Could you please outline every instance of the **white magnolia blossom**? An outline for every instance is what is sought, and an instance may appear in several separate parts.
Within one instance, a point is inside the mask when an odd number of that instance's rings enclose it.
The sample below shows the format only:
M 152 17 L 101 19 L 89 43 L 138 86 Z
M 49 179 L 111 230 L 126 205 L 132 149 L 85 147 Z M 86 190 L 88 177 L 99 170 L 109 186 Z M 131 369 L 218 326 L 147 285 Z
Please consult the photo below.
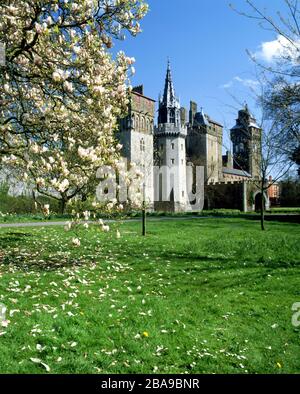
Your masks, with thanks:
M 84 220 L 88 221 L 90 218 L 90 212 L 89 211 L 85 211 L 83 212 Z
M 72 226 L 72 223 L 71 222 L 67 222 L 64 227 L 64 230 L 67 231 L 71 230 Z
M 109 232 L 110 228 L 108 225 L 102 225 L 102 231 L 105 232 Z
M 49 204 L 45 204 L 43 207 L 43 213 L 45 216 L 49 216 L 50 212 L 50 206 Z
M 74 237 L 73 239 L 72 237 L 72 243 L 75 247 L 79 247 L 81 243 L 79 239 Z
M 0 41 L 6 45 L 6 65 L 0 69 L 0 160 L 9 164 L 23 166 L 27 174 L 35 183 L 38 192 L 60 199 L 66 202 L 82 192 L 95 178 L 97 169 L 104 165 L 117 166 L 121 148 L 115 140 L 115 132 L 118 118 L 125 115 L 128 107 L 130 89 L 128 76 L 135 60 L 121 52 L 114 59 L 109 52 L 115 38 L 120 36 L 125 30 L 135 36 L 140 30 L 139 22 L 148 10 L 143 0 L 91 0 L 69 1 L 41 0 L 37 2 L 30 0 L 2 0 L 0 6 Z

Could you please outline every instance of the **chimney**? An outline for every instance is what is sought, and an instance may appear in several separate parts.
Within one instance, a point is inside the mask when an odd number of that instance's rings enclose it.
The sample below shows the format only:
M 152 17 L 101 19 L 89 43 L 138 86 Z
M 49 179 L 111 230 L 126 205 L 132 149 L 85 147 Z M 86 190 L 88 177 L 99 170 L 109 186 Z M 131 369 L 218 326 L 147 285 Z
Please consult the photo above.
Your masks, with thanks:
M 227 168 L 232 169 L 233 167 L 233 159 L 232 155 L 230 151 L 226 151 L 226 155 L 221 157 L 224 159 L 223 160 L 223 166 Z
M 195 116 L 197 112 L 197 103 L 196 103 L 192 101 L 190 101 L 190 105 L 189 118 L 189 122 L 192 126 L 194 123 Z

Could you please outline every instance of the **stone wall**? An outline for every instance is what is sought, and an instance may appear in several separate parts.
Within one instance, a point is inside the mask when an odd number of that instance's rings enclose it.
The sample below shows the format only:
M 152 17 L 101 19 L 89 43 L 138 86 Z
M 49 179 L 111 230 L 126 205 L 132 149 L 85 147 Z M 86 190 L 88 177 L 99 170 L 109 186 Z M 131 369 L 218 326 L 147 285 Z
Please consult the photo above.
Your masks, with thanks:
M 220 208 L 229 209 L 237 209 L 243 211 L 244 209 L 243 200 L 244 202 L 244 188 L 243 183 L 218 183 L 220 184 L 208 185 L 205 186 L 205 200 L 204 209 L 222 209 Z
M 255 200 L 256 196 L 260 193 L 260 191 L 256 183 L 252 181 L 243 181 L 239 182 L 225 183 L 220 183 L 212 185 L 205 185 L 205 202 L 204 209 L 237 209 L 241 211 L 255 211 Z M 265 206 L 267 210 L 269 207 L 269 199 L 267 195 L 264 195 L 265 201 Z

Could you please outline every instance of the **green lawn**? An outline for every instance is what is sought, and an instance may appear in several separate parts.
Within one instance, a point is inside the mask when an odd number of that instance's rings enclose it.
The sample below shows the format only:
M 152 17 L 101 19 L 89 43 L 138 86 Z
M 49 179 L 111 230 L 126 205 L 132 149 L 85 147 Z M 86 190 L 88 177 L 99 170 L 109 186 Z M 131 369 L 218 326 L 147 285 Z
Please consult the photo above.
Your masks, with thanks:
M 259 212 L 244 212 L 232 209 L 214 209 L 212 210 L 204 210 L 200 212 L 178 212 L 174 213 L 166 212 L 152 212 L 147 216 L 156 217 L 167 217 L 178 218 L 194 216 L 199 216 L 206 217 L 210 216 L 217 217 L 259 217 Z M 72 215 L 67 213 L 63 215 L 52 212 L 47 218 L 41 213 L 36 213 L 32 214 L 26 213 L 22 214 L 0 213 L 0 224 L 11 223 L 17 223 L 57 221 L 63 221 L 72 220 Z M 280 214 L 288 216 L 289 215 L 300 215 L 300 208 L 273 208 L 265 212 L 266 215 L 274 214 L 276 215 Z M 127 218 L 140 218 L 142 215 L 141 211 L 132 211 L 127 213 Z M 111 216 L 109 217 L 112 219 L 115 217 Z M 0 207 L 1 205 L 1 198 L 0 200 Z
M 0 229 L 0 301 L 7 306 L 8 327 L 0 327 L 0 373 L 46 373 L 49 367 L 52 373 L 300 373 L 300 329 L 292 326 L 292 304 L 300 301 L 300 225 L 268 222 L 266 233 L 260 232 L 259 223 L 242 219 L 221 219 L 211 218 L 185 221 L 149 222 L 147 238 L 140 237 L 140 223 L 127 223 L 120 226 L 121 238 L 116 239 L 114 224 L 110 233 L 102 233 L 95 227 L 80 232 L 81 244 L 79 248 L 70 247 L 72 233 L 67 233 L 61 228 Z

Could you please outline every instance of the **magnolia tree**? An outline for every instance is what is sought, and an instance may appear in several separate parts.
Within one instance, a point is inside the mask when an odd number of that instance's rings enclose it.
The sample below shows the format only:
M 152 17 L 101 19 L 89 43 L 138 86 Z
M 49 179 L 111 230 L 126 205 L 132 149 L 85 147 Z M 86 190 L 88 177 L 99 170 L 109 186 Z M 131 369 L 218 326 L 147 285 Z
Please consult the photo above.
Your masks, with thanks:
M 134 72 L 133 65 L 135 59 L 127 57 L 121 51 L 114 60 L 109 52 L 114 39 L 121 38 L 127 31 L 133 35 L 140 33 L 139 22 L 147 11 L 147 5 L 141 0 L 81 0 L 77 2 L 69 0 L 2 0 L 0 6 L 0 42 L 5 44 L 5 61 L 0 68 L 0 159 L 4 164 L 21 166 L 24 170 L 23 180 L 29 179 L 33 181 L 38 192 L 60 200 L 63 210 L 67 202 L 82 191 L 86 191 L 89 182 L 95 182 L 96 172 L 99 167 L 105 165 L 117 166 L 121 147 L 115 142 L 114 133 L 118 118 L 124 115 L 127 109 L 129 87 L 128 76 Z

